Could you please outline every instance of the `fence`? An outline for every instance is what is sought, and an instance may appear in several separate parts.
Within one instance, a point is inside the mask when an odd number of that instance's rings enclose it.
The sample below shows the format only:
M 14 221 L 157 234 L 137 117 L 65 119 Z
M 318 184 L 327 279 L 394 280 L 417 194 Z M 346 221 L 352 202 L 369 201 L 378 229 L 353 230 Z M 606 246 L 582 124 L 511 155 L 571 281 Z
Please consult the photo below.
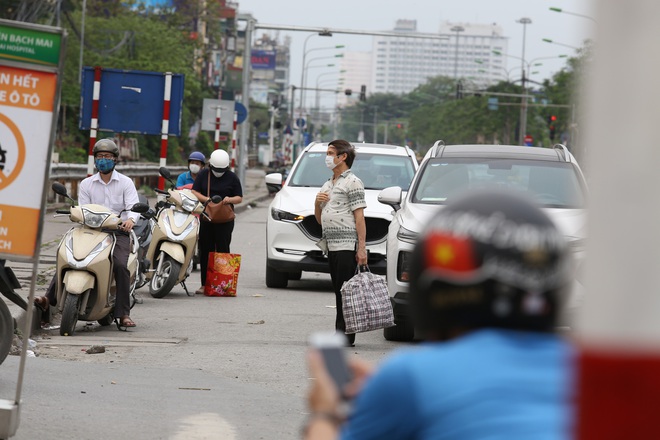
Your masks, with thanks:
M 57 181 L 65 185 L 72 198 L 77 199 L 78 183 L 87 176 L 87 164 L 53 163 L 51 165 L 49 180 L 50 183 Z M 120 164 L 116 166 L 117 171 L 131 178 L 138 189 L 145 185 L 151 187 L 157 187 L 159 174 L 159 165 L 155 163 L 131 163 L 127 164 Z M 172 179 L 176 181 L 177 176 L 181 173 L 187 170 L 187 166 L 173 166 L 167 167 L 172 174 Z M 55 194 L 51 191 L 48 192 L 48 203 L 58 201 Z

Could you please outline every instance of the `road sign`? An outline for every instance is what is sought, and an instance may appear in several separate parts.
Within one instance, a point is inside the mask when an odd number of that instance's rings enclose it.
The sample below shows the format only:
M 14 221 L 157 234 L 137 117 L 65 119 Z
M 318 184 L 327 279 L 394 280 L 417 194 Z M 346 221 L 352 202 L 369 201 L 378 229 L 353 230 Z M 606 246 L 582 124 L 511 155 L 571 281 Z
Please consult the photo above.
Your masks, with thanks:
M 247 117 L 247 110 L 243 104 L 230 100 L 204 99 L 201 130 L 206 131 L 215 131 L 216 127 L 216 110 L 219 105 L 221 110 L 220 125 L 220 132 L 231 132 L 233 129 L 233 111 L 237 111 L 237 124 L 242 123 Z
M 235 102 L 235 110 L 237 113 L 237 124 L 241 124 L 242 123 L 247 119 L 248 113 L 247 109 L 243 104 L 239 102 Z
M 306 124 L 306 122 L 304 118 L 297 118 L 295 122 L 296 123 L 296 127 L 300 128 L 304 128 Z
M 44 193 L 54 135 L 60 87 L 59 68 L 61 61 L 61 48 L 64 37 L 61 29 L 0 20 L 0 257 L 14 259 L 32 259 L 38 256 L 37 250 L 41 227 L 40 222 L 45 201 Z
M 526 135 L 524 138 L 524 142 L 526 146 L 532 146 L 533 144 L 533 137 L 530 135 Z
M 491 110 L 497 110 L 498 108 L 498 98 L 496 97 L 489 97 L 488 100 L 488 109 Z
M 109 131 L 117 133 L 137 133 L 155 135 L 161 135 L 164 104 L 165 74 L 161 72 L 131 71 L 103 68 L 101 72 L 98 123 L 98 129 L 102 131 Z M 168 135 L 180 136 L 180 118 L 182 110 L 184 83 L 184 76 L 180 74 L 172 74 Z M 91 128 L 94 82 L 94 68 L 84 67 L 81 91 L 82 105 L 79 125 L 81 130 L 87 130 Z

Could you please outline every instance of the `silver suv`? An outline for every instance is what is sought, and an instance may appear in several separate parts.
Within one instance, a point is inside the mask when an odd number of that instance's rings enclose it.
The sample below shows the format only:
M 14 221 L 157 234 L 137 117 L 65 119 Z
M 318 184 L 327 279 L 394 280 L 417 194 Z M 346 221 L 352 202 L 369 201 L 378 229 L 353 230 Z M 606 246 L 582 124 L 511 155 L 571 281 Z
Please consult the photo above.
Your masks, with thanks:
M 289 280 L 299 280 L 303 271 L 329 272 L 327 258 L 316 244 L 321 239 L 322 231 L 314 216 L 314 199 L 322 186 L 333 174 L 324 164 L 328 143 L 313 143 L 306 147 L 295 162 L 285 182 L 281 173 L 273 173 L 266 176 L 266 183 L 270 190 L 278 191 L 270 205 L 267 223 L 266 287 L 286 287 Z M 395 185 L 401 187 L 403 192 L 407 190 L 418 166 L 415 155 L 409 147 L 378 144 L 355 143 L 356 157 L 351 169 L 355 175 L 361 179 L 365 187 L 366 208 L 364 212 L 367 232 L 366 239 L 369 266 L 371 271 L 378 274 L 386 274 L 386 241 L 389 224 L 392 218 L 392 209 L 377 202 L 378 193 L 384 188 Z
M 419 234 L 432 215 L 454 196 L 464 190 L 481 186 L 505 188 L 530 193 L 551 217 L 570 242 L 578 266 L 583 262 L 586 218 L 586 204 L 587 185 L 582 172 L 575 159 L 565 146 L 559 144 L 552 148 L 546 148 L 494 145 L 447 145 L 438 140 L 425 156 L 406 196 L 396 187 L 385 188 L 379 195 L 378 200 L 382 203 L 392 206 L 396 212 L 389 227 L 387 243 L 387 276 L 388 288 L 394 309 L 396 326 L 384 329 L 384 337 L 389 340 L 411 340 L 414 336 L 414 329 L 409 316 L 409 298 L 408 279 L 410 255 Z

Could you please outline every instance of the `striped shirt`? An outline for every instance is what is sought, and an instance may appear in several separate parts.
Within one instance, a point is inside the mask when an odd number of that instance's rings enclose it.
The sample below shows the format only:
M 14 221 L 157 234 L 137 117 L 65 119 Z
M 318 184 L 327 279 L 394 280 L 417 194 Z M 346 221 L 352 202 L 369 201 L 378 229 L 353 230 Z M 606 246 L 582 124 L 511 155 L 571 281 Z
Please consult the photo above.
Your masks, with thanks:
M 89 204 L 98 204 L 110 209 L 113 213 L 118 214 L 123 210 L 132 208 L 134 204 L 139 203 L 138 193 L 132 180 L 128 177 L 113 170 L 110 181 L 106 184 L 101 178 L 99 172 L 82 180 L 79 186 L 78 195 L 78 201 L 80 205 Z M 136 222 L 141 214 L 128 211 L 121 214 L 122 221 L 126 221 L 130 217 Z
M 363 182 L 349 170 L 343 172 L 334 183 L 331 178 L 321 187 L 321 192 L 326 192 L 330 194 L 330 200 L 322 207 L 321 218 L 323 236 L 327 241 L 329 251 L 355 250 L 358 239 L 355 219 L 353 211 L 357 209 L 366 207 L 365 192 Z

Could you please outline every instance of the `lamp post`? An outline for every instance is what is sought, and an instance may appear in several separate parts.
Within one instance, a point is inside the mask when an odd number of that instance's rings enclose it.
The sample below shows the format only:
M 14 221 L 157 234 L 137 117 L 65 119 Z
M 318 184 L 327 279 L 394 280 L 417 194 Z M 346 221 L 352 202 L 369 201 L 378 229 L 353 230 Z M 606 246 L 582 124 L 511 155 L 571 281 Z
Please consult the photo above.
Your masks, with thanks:
M 577 52 L 579 49 L 580 48 L 573 46 L 569 45 L 553 41 L 552 39 L 543 38 L 542 41 L 553 44 L 558 45 L 572 49 L 576 50 Z
M 346 72 L 346 70 L 341 70 L 338 72 L 329 72 L 323 73 L 317 76 L 316 78 L 316 82 L 315 101 L 315 106 L 318 112 L 319 106 L 320 108 L 319 97 L 319 91 L 318 89 L 320 88 L 319 83 L 319 79 L 325 76 L 332 75 L 340 74 Z M 331 80 L 334 82 L 338 82 L 338 80 Z
M 305 64 L 305 60 L 307 52 L 306 48 L 308 40 L 313 36 L 317 35 L 320 36 L 331 37 L 333 33 L 326 29 L 319 32 L 310 34 L 305 38 L 303 46 L 303 54 L 301 68 L 301 78 L 300 85 L 301 83 L 300 97 L 299 118 L 302 118 L 303 114 L 303 92 L 304 94 L 303 85 L 305 69 L 304 68 Z M 303 127 L 299 127 L 299 141 L 298 145 L 301 146 L 302 142 L 302 135 Z M 295 115 L 294 120 L 295 122 Z
M 567 14 L 580 17 L 585 18 L 592 21 L 595 24 L 597 24 L 596 20 L 592 17 L 582 14 L 563 10 L 562 8 L 552 7 L 550 7 L 549 10 L 555 12 Z
M 532 20 L 526 17 L 524 17 L 516 21 L 523 25 L 522 59 L 522 74 L 521 78 L 522 86 L 522 92 L 523 96 L 521 99 L 521 107 L 520 122 L 519 141 L 520 145 L 524 145 L 524 139 L 526 134 L 527 106 L 527 99 L 525 95 L 527 94 L 526 86 L 525 57 L 526 30 L 526 26 L 532 23 Z
M 452 32 L 456 32 L 455 56 L 454 77 L 454 79 L 457 79 L 458 63 L 458 49 L 459 43 L 458 39 L 459 37 L 459 33 L 465 30 L 462 26 L 454 26 L 450 29 Z

